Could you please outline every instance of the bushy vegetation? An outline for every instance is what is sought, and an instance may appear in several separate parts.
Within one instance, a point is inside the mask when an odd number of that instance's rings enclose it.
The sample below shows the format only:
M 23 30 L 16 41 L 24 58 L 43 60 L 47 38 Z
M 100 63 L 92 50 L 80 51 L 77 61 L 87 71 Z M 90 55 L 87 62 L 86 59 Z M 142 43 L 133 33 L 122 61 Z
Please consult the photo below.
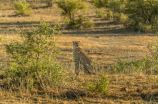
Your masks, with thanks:
M 85 27 L 85 28 L 89 27 L 93 27 L 94 23 L 93 25 L 93 22 L 88 19 L 88 18 L 81 15 L 80 14 L 76 20 L 75 17 L 75 13 L 76 15 L 79 10 L 84 11 L 86 11 L 87 7 L 85 3 L 86 2 L 84 2 L 81 0 L 60 0 L 62 1 L 58 2 L 58 7 L 62 9 L 62 16 L 64 16 L 66 20 L 67 24 L 67 27 L 72 29 L 75 28 L 81 28 L 81 26 Z
M 106 94 L 108 90 L 109 78 L 104 76 L 105 75 L 100 75 L 100 78 L 98 82 L 88 84 L 89 91 L 94 92 L 99 92 L 103 94 L 103 95 L 107 95 Z
M 92 28 L 94 25 L 93 21 L 89 20 L 89 18 L 82 16 L 84 15 L 79 15 L 78 18 L 70 22 L 67 26 L 67 27 L 71 29 L 80 28 Z
M 151 30 L 155 31 L 157 28 L 158 23 L 157 22 L 158 12 L 157 7 L 158 9 L 158 1 L 156 0 L 92 0 L 93 5 L 98 8 L 105 8 L 105 9 L 107 12 L 112 11 L 113 15 L 113 19 L 119 22 L 120 20 L 123 23 L 126 28 L 132 29 L 138 31 L 153 31 Z
M 125 13 L 127 14 L 129 19 L 125 24 L 126 27 L 131 28 L 135 30 L 145 31 L 146 30 L 157 29 L 158 23 L 157 24 L 158 20 L 157 18 L 158 16 L 158 9 L 157 11 L 158 5 L 158 1 L 156 0 L 128 0 L 128 1 L 125 6 L 126 10 L 125 8 Z
M 105 11 L 98 9 L 97 8 L 96 13 L 99 18 L 103 18 L 107 19 L 108 15 L 107 17 L 107 13 L 105 13 Z
M 73 21 L 75 18 L 75 14 L 78 12 L 76 11 L 82 10 L 86 10 L 87 7 L 85 3 L 83 2 L 81 1 L 83 0 L 60 0 L 62 1 L 58 2 L 58 7 L 62 9 L 62 15 L 67 19 L 70 21 Z
M 95 7 L 100 8 L 104 7 L 108 7 L 108 1 L 110 0 L 93 0 L 91 1 Z
M 49 87 L 53 87 L 55 85 L 61 80 L 62 76 L 61 72 L 63 71 L 63 67 L 60 63 L 59 65 L 55 60 L 56 55 L 59 53 L 55 45 L 55 41 L 52 37 L 56 34 L 60 34 L 59 25 L 55 25 L 52 29 L 46 22 L 41 22 L 39 26 L 37 28 L 33 28 L 31 33 L 30 31 L 26 34 L 25 35 L 23 31 L 19 32 L 21 33 L 21 41 L 13 41 L 8 45 L 6 45 L 6 49 L 8 54 L 10 58 L 11 63 L 9 63 L 9 67 L 6 70 L 5 74 L 7 78 L 11 78 L 10 82 L 17 86 L 24 86 L 28 88 L 40 88 L 45 89 Z
M 15 13 L 18 15 L 27 16 L 31 15 L 31 8 L 27 2 L 25 1 L 27 0 L 23 0 L 19 2 L 15 1 L 13 2 L 14 4 L 15 10 L 16 8 Z

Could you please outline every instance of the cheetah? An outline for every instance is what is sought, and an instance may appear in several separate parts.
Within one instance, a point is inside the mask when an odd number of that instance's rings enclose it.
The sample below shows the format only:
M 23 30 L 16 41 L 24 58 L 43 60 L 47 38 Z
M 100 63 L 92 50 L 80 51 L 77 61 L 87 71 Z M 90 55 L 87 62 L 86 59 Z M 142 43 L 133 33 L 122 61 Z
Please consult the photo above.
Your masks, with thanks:
M 92 61 L 88 55 L 87 57 L 87 55 L 79 46 L 80 41 L 73 41 L 73 54 L 75 65 L 75 71 L 76 75 L 79 75 L 80 70 L 80 66 L 82 65 L 82 69 L 85 75 L 86 74 L 95 74 L 94 71 L 92 64 Z

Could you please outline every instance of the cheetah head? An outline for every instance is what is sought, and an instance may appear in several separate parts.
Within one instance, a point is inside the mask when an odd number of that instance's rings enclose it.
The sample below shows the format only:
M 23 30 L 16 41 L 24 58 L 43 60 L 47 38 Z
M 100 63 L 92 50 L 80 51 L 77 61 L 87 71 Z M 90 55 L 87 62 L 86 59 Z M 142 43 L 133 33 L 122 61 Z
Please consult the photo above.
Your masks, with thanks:
M 79 46 L 80 41 L 73 41 L 73 46 L 74 48 L 78 48 Z

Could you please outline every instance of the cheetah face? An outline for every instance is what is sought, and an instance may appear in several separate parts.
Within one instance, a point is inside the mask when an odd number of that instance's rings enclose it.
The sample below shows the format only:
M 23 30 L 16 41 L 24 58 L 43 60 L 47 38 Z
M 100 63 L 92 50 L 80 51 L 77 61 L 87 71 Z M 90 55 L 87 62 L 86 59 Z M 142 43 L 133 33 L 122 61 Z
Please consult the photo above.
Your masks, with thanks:
M 73 47 L 75 48 L 79 47 L 79 45 L 80 41 L 73 41 Z

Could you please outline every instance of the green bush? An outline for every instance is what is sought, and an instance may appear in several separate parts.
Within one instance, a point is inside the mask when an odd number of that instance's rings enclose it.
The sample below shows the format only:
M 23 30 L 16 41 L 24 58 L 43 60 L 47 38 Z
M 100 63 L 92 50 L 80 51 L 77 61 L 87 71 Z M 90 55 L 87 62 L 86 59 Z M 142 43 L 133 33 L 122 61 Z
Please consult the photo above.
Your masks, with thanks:
M 101 18 L 109 19 L 113 19 L 119 22 L 121 21 L 121 23 L 123 18 L 119 17 L 122 16 L 122 12 L 124 11 L 125 7 L 124 1 L 120 0 L 94 0 L 93 3 L 95 7 L 100 8 L 104 8 L 106 12 L 102 11 L 104 10 L 99 10 L 99 8 L 96 12 L 97 16 Z
M 46 89 L 44 88 L 52 87 L 61 80 L 62 76 L 61 72 L 63 71 L 63 67 L 62 65 L 57 63 L 55 60 L 56 55 L 59 53 L 55 46 L 55 41 L 53 38 L 55 34 L 60 34 L 59 25 L 55 25 L 52 29 L 46 22 L 41 22 L 39 26 L 37 28 L 33 28 L 31 33 L 30 31 L 26 34 L 25 35 L 23 31 L 19 32 L 21 33 L 21 41 L 15 41 L 17 40 L 12 41 L 9 45 L 6 45 L 6 50 L 11 59 L 11 63 L 8 65 L 11 66 L 7 68 L 6 73 L 6 77 L 11 78 L 11 82 L 19 87 L 22 81 L 24 85 L 25 86 L 31 88 L 33 88 L 31 87 Z
M 67 27 L 72 29 L 79 28 L 92 28 L 94 25 L 93 21 L 89 20 L 90 19 L 81 15 L 79 15 L 78 18 L 70 22 L 67 26 Z
M 114 20 L 118 22 L 122 22 L 126 28 L 131 29 L 137 31 L 146 31 L 144 32 L 156 31 L 158 27 L 158 9 L 157 11 L 158 5 L 158 1 L 156 0 L 92 0 L 93 5 L 98 8 L 104 8 L 107 12 L 108 10 L 109 16 L 112 12 L 113 16 L 111 16 Z M 98 12 L 97 15 L 99 15 L 101 17 L 106 17 L 106 13 L 105 16 L 103 12 Z
M 114 21 L 122 23 L 124 23 L 128 20 L 128 16 L 126 14 L 122 13 L 115 13 L 113 17 Z
M 19 2 L 15 1 L 13 2 L 14 4 L 15 9 L 16 9 L 15 13 L 18 15 L 27 16 L 31 15 L 31 8 L 27 2 L 25 1 L 27 0 L 23 0 Z
M 85 20 L 82 26 L 82 28 L 90 28 L 94 27 L 94 22 L 92 20 L 86 19 L 88 20 Z
M 75 14 L 80 10 L 85 11 L 87 8 L 86 4 L 83 2 L 81 1 L 83 0 L 62 0 L 58 2 L 58 7 L 62 9 L 62 14 L 68 22 L 68 24 L 72 25 L 73 24 L 75 23 Z
M 121 13 L 125 11 L 125 8 L 126 0 L 109 0 L 108 4 L 108 8 L 115 13 Z
M 98 9 L 97 8 L 96 13 L 99 18 L 103 18 L 107 19 L 107 13 L 106 13 L 102 10 Z
M 158 26 L 157 22 L 158 20 L 157 21 L 158 15 L 158 9 L 157 11 L 158 5 L 158 1 L 156 0 L 128 0 L 128 1 L 125 6 L 126 10 L 125 8 L 124 14 L 125 12 L 128 16 L 129 20 L 125 23 L 125 27 L 136 30 L 143 31 L 147 29 L 156 29 Z
M 100 8 L 104 7 L 108 7 L 108 1 L 110 0 L 93 0 L 91 1 L 95 7 Z
M 94 83 L 88 85 L 89 91 L 94 92 L 99 92 L 103 94 L 103 95 L 107 95 L 106 94 L 108 90 L 109 78 L 104 76 L 105 75 L 100 75 L 100 80 L 98 82 Z

